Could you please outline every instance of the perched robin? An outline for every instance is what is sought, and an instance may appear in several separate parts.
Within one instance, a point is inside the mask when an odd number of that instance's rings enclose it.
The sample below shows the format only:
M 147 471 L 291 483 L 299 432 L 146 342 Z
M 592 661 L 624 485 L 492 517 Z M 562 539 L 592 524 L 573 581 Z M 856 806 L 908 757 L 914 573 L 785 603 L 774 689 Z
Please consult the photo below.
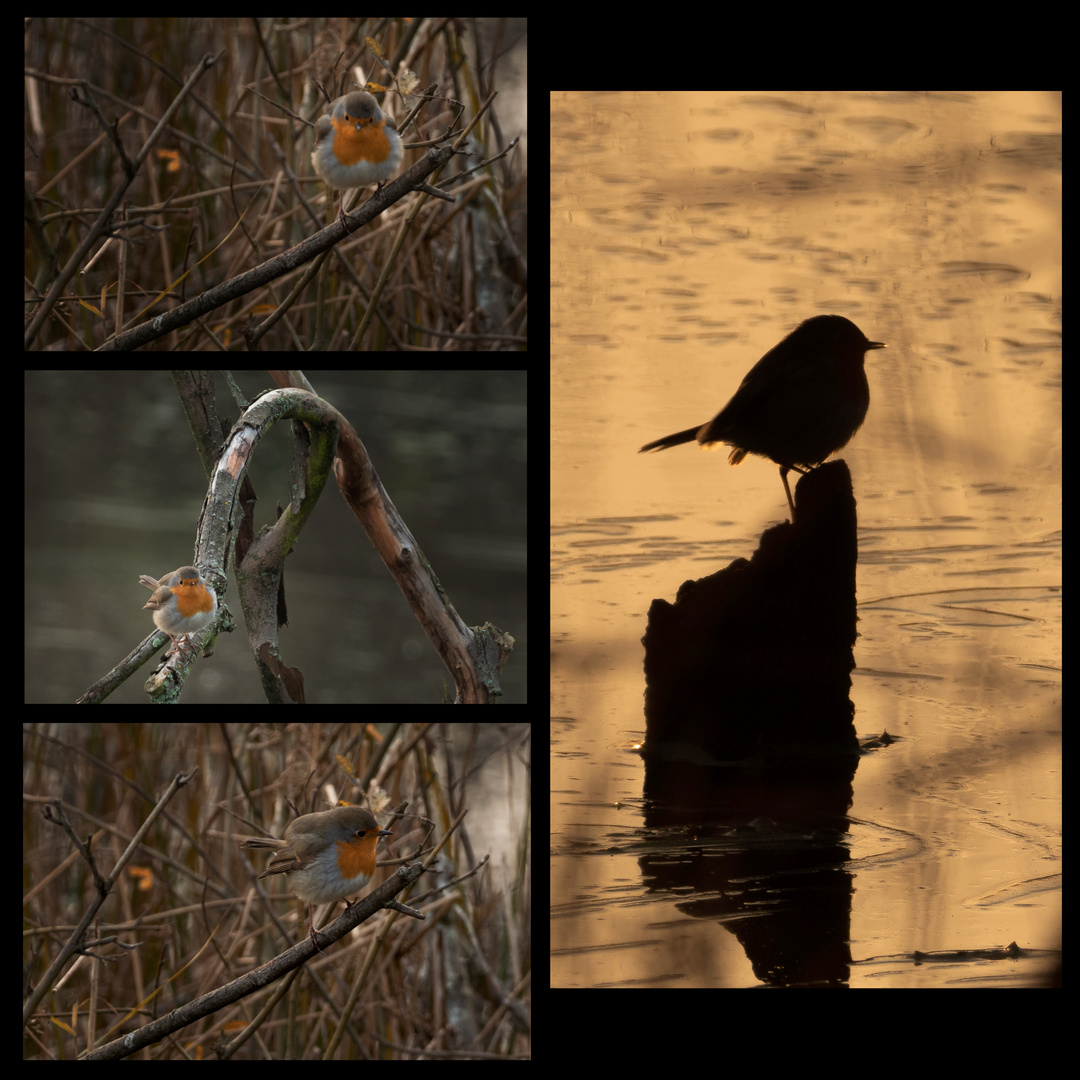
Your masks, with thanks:
M 372 95 L 359 90 L 336 99 L 330 107 L 330 113 L 319 118 L 315 125 L 316 140 L 311 158 L 315 171 L 330 187 L 340 189 L 357 188 L 392 177 L 402 165 L 403 145 L 392 120 L 383 113 Z M 340 214 L 344 223 L 343 205 Z
M 275 851 L 259 879 L 281 873 L 288 874 L 288 883 L 297 897 L 310 905 L 332 902 L 357 893 L 371 880 L 376 868 L 376 846 L 380 837 L 393 835 L 389 830 L 380 829 L 374 816 L 367 810 L 353 806 L 341 806 L 328 811 L 308 814 L 294 819 L 286 828 L 283 839 L 253 838 L 241 842 L 243 848 L 269 848 Z M 318 948 L 312 920 L 308 932 Z
M 152 611 L 155 625 L 171 637 L 175 649 L 179 647 L 179 639 L 206 627 L 215 619 L 218 609 L 216 593 L 195 566 L 185 566 L 157 580 L 147 575 L 140 575 L 139 582 L 154 591 L 144 608 Z
M 840 315 L 821 315 L 804 321 L 750 369 L 729 403 L 709 422 L 645 444 L 639 452 L 663 449 L 695 440 L 704 447 L 724 442 L 734 448 L 729 455 L 729 464 L 738 465 L 749 453 L 766 457 L 778 463 L 793 521 L 795 510 L 786 474 L 792 469 L 801 472 L 815 467 L 846 444 L 862 424 L 869 406 L 869 390 L 864 367 L 866 351 L 887 347 L 883 343 L 868 340 L 856 325 Z

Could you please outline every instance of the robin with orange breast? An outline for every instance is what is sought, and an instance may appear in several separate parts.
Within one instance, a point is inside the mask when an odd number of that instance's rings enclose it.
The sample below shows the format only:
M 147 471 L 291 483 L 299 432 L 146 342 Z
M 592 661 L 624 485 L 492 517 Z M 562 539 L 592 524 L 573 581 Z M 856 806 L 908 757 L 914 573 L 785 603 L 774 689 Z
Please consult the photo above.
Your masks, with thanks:
M 310 905 L 328 903 L 357 893 L 365 887 L 374 875 L 376 864 L 376 847 L 380 837 L 393 835 L 389 830 L 382 830 L 370 811 L 354 806 L 341 806 L 327 811 L 308 814 L 294 819 L 286 828 L 283 839 L 251 838 L 241 843 L 244 848 L 269 848 L 275 851 L 258 879 L 277 874 L 287 874 L 289 885 L 297 897 Z M 313 922 L 309 920 L 309 934 L 318 949 Z
M 321 116 L 315 125 L 315 144 L 311 157 L 314 170 L 330 187 L 340 189 L 358 188 L 392 177 L 400 168 L 403 157 L 403 145 L 391 119 L 383 113 L 372 95 L 362 90 L 339 97 L 331 104 L 329 114 Z M 344 225 L 343 205 L 340 214 Z
M 152 595 L 143 608 L 152 611 L 155 625 L 172 639 L 174 650 L 179 648 L 181 638 L 189 638 L 191 634 L 209 625 L 217 615 L 218 606 L 215 592 L 196 567 L 186 565 L 157 580 L 147 575 L 140 575 L 139 582 L 152 590 Z

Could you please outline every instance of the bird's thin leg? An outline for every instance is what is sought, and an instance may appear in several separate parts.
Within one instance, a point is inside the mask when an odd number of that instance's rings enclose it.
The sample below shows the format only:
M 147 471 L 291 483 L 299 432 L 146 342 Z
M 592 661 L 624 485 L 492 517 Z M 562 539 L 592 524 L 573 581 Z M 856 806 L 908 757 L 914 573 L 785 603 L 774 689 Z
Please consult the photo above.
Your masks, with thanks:
M 784 486 L 791 514 L 792 525 L 795 521 L 795 508 L 791 492 L 788 484 L 787 475 L 792 467 L 788 466 L 780 466 L 780 472 L 781 478 Z

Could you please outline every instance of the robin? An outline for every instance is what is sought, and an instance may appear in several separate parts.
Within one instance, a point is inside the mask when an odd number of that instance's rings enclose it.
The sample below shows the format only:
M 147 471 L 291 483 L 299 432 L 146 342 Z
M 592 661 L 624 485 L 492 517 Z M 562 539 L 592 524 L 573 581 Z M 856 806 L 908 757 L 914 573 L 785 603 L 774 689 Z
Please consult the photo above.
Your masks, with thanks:
M 185 566 L 157 580 L 147 575 L 140 575 L 139 582 L 152 590 L 152 595 L 143 608 L 152 610 L 155 625 L 172 639 L 174 648 L 179 648 L 179 637 L 185 637 L 209 625 L 217 615 L 217 598 L 213 589 L 195 566 Z
M 328 811 L 308 814 L 294 819 L 286 828 L 283 839 L 253 838 L 241 842 L 243 848 L 269 848 L 275 850 L 259 879 L 282 873 L 289 875 L 288 882 L 296 896 L 310 905 L 333 902 L 359 892 L 373 877 L 376 865 L 375 849 L 380 837 L 393 835 L 389 830 L 380 829 L 374 816 L 367 810 L 353 806 L 340 806 Z M 309 920 L 309 934 L 318 949 L 313 922 Z
M 361 90 L 338 98 L 330 105 L 330 114 L 321 116 L 314 126 L 316 139 L 311 158 L 315 172 L 332 188 L 342 189 L 357 188 L 390 178 L 402 166 L 403 146 L 392 120 L 383 113 L 372 95 Z M 340 213 L 344 225 L 343 206 Z
M 723 442 L 733 447 L 728 462 L 736 466 L 750 453 L 769 458 L 779 465 L 793 521 L 795 512 L 786 474 L 793 469 L 800 472 L 814 468 L 849 441 L 864 421 L 869 405 L 869 390 L 864 367 L 866 351 L 885 348 L 885 343 L 870 341 L 854 323 L 839 315 L 823 315 L 807 319 L 752 367 L 727 405 L 709 422 L 645 444 L 639 452 L 663 449 L 695 440 L 704 447 Z

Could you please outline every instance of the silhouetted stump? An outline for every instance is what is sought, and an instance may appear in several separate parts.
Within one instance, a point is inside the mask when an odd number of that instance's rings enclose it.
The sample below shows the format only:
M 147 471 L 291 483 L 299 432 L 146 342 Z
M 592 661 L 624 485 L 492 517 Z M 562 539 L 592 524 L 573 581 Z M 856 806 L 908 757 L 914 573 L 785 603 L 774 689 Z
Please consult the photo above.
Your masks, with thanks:
M 847 810 L 858 750 L 849 695 L 856 628 L 855 583 L 857 552 L 855 503 L 847 464 L 836 460 L 801 477 L 796 487 L 797 522 L 768 529 L 751 561 L 740 559 L 710 577 L 683 583 L 673 604 L 654 599 L 644 640 L 646 684 L 646 796 L 668 802 L 763 800 L 762 813 L 774 793 L 788 805 L 808 798 L 822 811 Z

